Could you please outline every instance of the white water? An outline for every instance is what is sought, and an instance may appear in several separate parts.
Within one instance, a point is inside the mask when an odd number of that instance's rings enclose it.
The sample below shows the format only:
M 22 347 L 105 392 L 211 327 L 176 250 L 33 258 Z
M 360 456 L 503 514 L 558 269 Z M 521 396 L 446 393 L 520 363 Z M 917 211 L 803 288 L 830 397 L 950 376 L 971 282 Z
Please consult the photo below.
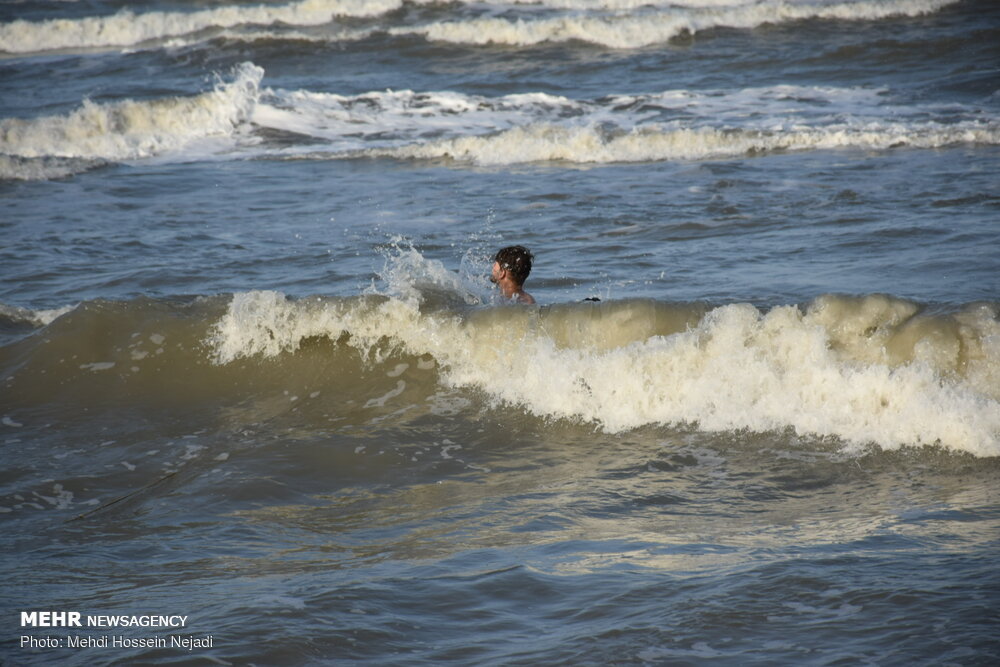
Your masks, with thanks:
M 256 101 L 263 70 L 248 62 L 236 68 L 231 83 L 219 82 L 212 91 L 188 97 L 172 97 L 147 101 L 123 100 L 118 102 L 98 103 L 85 100 L 79 108 L 67 114 L 24 119 L 0 119 L 0 178 L 23 178 L 60 176 L 73 169 L 64 159 L 123 161 L 183 152 L 184 157 L 215 153 L 231 148 L 233 135 L 250 116 Z M 50 160 L 39 164 L 38 159 Z
M 421 35 L 432 41 L 479 45 L 494 44 L 525 46 L 548 42 L 562 42 L 577 40 L 618 49 L 639 48 L 661 43 L 686 33 L 692 34 L 718 27 L 749 29 L 766 24 L 785 23 L 807 19 L 874 20 L 897 16 L 916 16 L 936 11 L 958 0 L 889 0 L 884 1 L 821 3 L 762 2 L 750 5 L 686 8 L 673 8 L 629 14 L 573 14 L 530 20 L 492 17 L 432 23 L 422 26 L 395 28 L 390 31 L 393 35 Z
M 980 456 L 1000 456 L 1000 327 L 995 306 L 975 305 L 948 316 L 922 316 L 912 303 L 876 296 L 864 298 L 822 297 L 804 309 L 789 305 L 763 312 L 746 303 L 711 309 L 694 328 L 656 335 L 649 326 L 657 307 L 645 302 L 608 302 L 595 306 L 482 308 L 461 315 L 447 311 L 421 312 L 419 293 L 411 288 L 408 296 L 372 300 L 292 301 L 274 291 L 238 293 L 210 337 L 217 364 L 255 355 L 273 356 L 296 350 L 305 338 L 350 336 L 348 344 L 366 353 L 388 338 L 410 355 L 433 355 L 448 385 L 484 390 L 496 400 L 544 417 L 589 420 L 611 433 L 651 424 L 695 423 L 704 430 L 748 429 L 755 432 L 793 428 L 797 433 L 839 437 L 852 449 L 873 442 L 886 449 L 936 444 Z M 456 279 L 435 262 L 425 262 L 422 281 L 445 288 Z M 391 277 L 395 282 L 414 274 L 413 257 L 404 260 L 408 266 Z M 495 382 L 500 378 L 517 378 L 517 382 Z
M 225 7 L 184 12 L 135 12 L 124 10 L 109 16 L 99 16 L 76 19 L 58 19 L 34 22 L 19 20 L 0 25 L 0 51 L 11 53 L 30 53 L 64 49 L 131 47 L 155 40 L 192 34 L 204 30 L 246 25 L 271 25 L 279 22 L 290 25 L 307 26 L 324 24 L 339 16 L 375 16 L 402 6 L 401 0 L 303 0 L 286 5 L 254 5 Z
M 540 2 L 466 3 L 478 8 L 496 5 L 490 13 L 516 8 L 520 12 L 536 4 L 566 13 L 526 19 L 491 16 L 428 23 L 424 25 L 387 28 L 392 35 L 421 35 L 430 40 L 456 43 L 521 45 L 579 40 L 615 48 L 637 48 L 661 43 L 685 33 L 691 34 L 717 27 L 748 28 L 808 19 L 873 20 L 896 16 L 916 16 L 937 11 L 958 0 L 867 0 L 835 2 L 772 0 L 751 3 L 746 0 L 687 0 L 680 2 L 641 2 L 637 0 L 544 0 Z M 403 0 L 303 0 L 285 5 L 243 5 L 182 12 L 133 12 L 125 9 L 113 15 L 39 21 L 17 20 L 0 26 L 0 53 L 27 54 L 64 50 L 130 48 L 174 39 L 173 45 L 197 43 L 230 29 L 248 27 L 249 34 L 227 33 L 231 37 L 250 40 L 280 38 L 335 40 L 364 39 L 387 26 L 350 31 L 336 29 L 338 18 L 376 18 L 405 6 Z M 300 27 L 331 25 L 335 30 L 324 36 L 292 34 L 278 30 L 258 30 L 278 25 Z M 413 4 L 435 4 L 429 0 L 419 0 Z
M 0 315 L 9 319 L 15 322 L 22 322 L 30 324 L 37 327 L 46 326 L 59 317 L 73 310 L 76 306 L 75 304 L 54 309 L 41 309 L 37 310 L 4 304 L 0 302 Z
M 804 123 L 825 124 L 857 118 L 866 123 L 888 114 L 902 118 L 933 115 L 935 109 L 895 103 L 886 89 L 850 89 L 785 85 L 732 91 L 709 90 L 703 91 L 673 90 L 644 94 L 622 95 L 611 94 L 598 100 L 581 100 L 540 92 L 491 97 L 447 91 L 373 91 L 353 96 L 297 91 L 266 90 L 255 110 L 253 120 L 260 125 L 338 142 L 336 148 L 389 145 L 426 138 L 476 134 L 542 123 L 560 123 L 570 127 L 588 127 L 603 124 L 629 129 L 658 118 L 683 119 L 685 124 L 723 124 L 771 131 Z M 986 122 L 978 108 L 966 110 L 967 119 Z M 947 110 L 953 119 L 958 110 L 952 106 Z
M 818 150 L 844 148 L 888 149 L 892 147 L 933 148 L 962 143 L 995 145 L 1000 142 L 1000 122 L 979 108 L 948 107 L 945 119 L 933 105 L 912 105 L 896 100 L 886 89 L 847 89 L 785 85 L 729 92 L 676 90 L 636 95 L 612 95 L 596 100 L 578 100 L 541 93 L 513 95 L 492 98 L 445 92 L 384 91 L 347 96 L 296 91 L 268 91 L 254 112 L 256 124 L 298 133 L 328 142 L 317 152 L 316 146 L 288 151 L 322 157 L 386 156 L 408 159 L 450 159 L 488 166 L 558 160 L 577 163 L 598 163 L 720 158 L 787 150 Z
M 486 137 L 464 137 L 388 150 L 373 150 L 369 154 L 418 159 L 448 158 L 483 165 L 500 165 L 558 160 L 579 163 L 604 163 L 702 159 L 743 156 L 776 151 L 849 148 L 884 149 L 893 147 L 934 148 L 961 143 L 1000 144 L 1000 124 L 944 126 L 931 123 L 921 127 L 898 124 L 877 124 L 866 128 L 839 126 L 813 129 L 801 128 L 779 131 L 710 129 L 660 129 L 648 126 L 623 133 L 607 133 L 598 127 L 568 128 L 560 126 L 542 125 L 514 129 Z
M 595 100 L 581 100 L 539 92 L 490 97 L 449 91 L 376 91 L 350 96 L 301 90 L 286 91 L 262 87 L 264 70 L 245 62 L 206 92 L 189 96 L 96 103 L 88 100 L 64 115 L 0 119 L 0 178 L 29 180 L 61 177 L 112 162 L 157 158 L 164 160 L 238 159 L 263 155 L 318 158 L 389 157 L 405 159 L 449 159 L 483 165 L 504 165 L 555 160 L 576 163 L 600 163 L 723 158 L 790 150 L 932 148 L 962 143 L 992 145 L 1000 144 L 1000 122 L 982 107 L 950 105 L 946 108 L 897 100 L 889 89 L 781 85 L 732 91 L 671 90 L 629 95 L 610 94 Z M 304 139 L 275 149 L 261 139 L 256 128 L 294 133 Z

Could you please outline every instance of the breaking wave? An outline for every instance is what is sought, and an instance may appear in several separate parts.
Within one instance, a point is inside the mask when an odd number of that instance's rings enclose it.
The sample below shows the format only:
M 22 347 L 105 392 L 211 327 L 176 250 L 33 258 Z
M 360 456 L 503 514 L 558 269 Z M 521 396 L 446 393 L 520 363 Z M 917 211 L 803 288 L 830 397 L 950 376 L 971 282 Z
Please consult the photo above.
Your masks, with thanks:
M 726 93 L 715 91 L 669 91 L 657 94 L 608 97 L 588 102 L 539 93 L 489 98 L 452 93 L 376 92 L 354 97 L 296 92 L 269 99 L 258 107 L 256 122 L 329 142 L 319 153 L 310 145 L 309 157 L 392 157 L 406 159 L 449 159 L 483 165 L 500 165 L 548 161 L 603 163 L 734 157 L 774 152 L 847 148 L 884 149 L 896 147 L 933 148 L 962 143 L 992 145 L 1000 143 L 1000 122 L 974 109 L 959 114 L 954 107 L 938 120 L 934 109 L 893 104 L 886 91 L 779 86 Z
M 401 159 L 445 159 L 478 165 L 503 165 L 556 161 L 582 164 L 729 158 L 777 152 L 853 148 L 881 150 L 898 147 L 933 148 L 957 144 L 1000 145 L 1000 122 L 983 107 L 954 105 L 942 108 L 896 100 L 890 90 L 783 85 L 734 91 L 668 91 L 580 100 L 539 92 L 492 97 L 455 92 L 375 91 L 351 96 L 300 90 L 286 91 L 262 87 L 263 68 L 244 62 L 209 91 L 190 96 L 97 103 L 87 100 L 68 114 L 0 121 L 0 179 L 60 178 L 115 162 L 153 158 L 189 161 L 267 157 L 283 159 L 344 159 L 382 157 Z
M 706 430 L 794 430 L 802 434 L 837 437 L 855 445 L 873 442 L 886 449 L 936 444 L 981 456 L 1000 456 L 1000 325 L 995 304 L 974 304 L 947 315 L 924 315 L 916 304 L 884 296 L 856 298 L 824 296 L 805 307 L 783 306 L 764 312 L 746 303 L 707 309 L 702 317 L 695 306 L 636 301 L 527 308 L 495 308 L 465 313 L 423 313 L 414 302 L 392 298 L 378 303 L 290 301 L 275 291 L 235 294 L 226 314 L 216 323 L 211 337 L 216 363 L 227 364 L 244 357 L 290 354 L 306 341 L 320 337 L 360 350 L 364 356 L 388 341 L 406 355 L 432 357 L 441 369 L 442 381 L 450 386 L 477 389 L 496 400 L 544 417 L 590 421 L 612 433 L 652 424 L 693 423 Z M 517 378 L 516 382 L 497 382 L 497 378 Z
M 86 302 L 74 308 L 45 312 L 4 307 L 0 317 L 42 328 L 0 347 L 0 396 L 14 420 L 37 404 L 55 401 L 124 405 L 136 401 L 156 408 L 177 403 L 189 410 L 217 410 L 251 402 L 265 410 L 286 409 L 300 396 L 310 396 L 318 419 L 329 420 L 331 412 L 352 423 L 446 410 L 456 416 L 475 399 L 549 419 L 591 423 L 611 434 L 646 426 L 693 425 L 705 431 L 747 430 L 757 432 L 792 430 L 804 436 L 838 439 L 849 453 L 873 443 L 889 451 L 906 446 L 939 446 L 979 456 L 1000 456 L 1000 304 L 984 302 L 941 308 L 883 295 L 853 296 L 823 295 L 807 304 L 762 309 L 745 303 L 720 306 L 639 299 L 532 306 L 484 305 L 483 289 L 412 250 L 389 259 L 383 278 L 389 288 L 361 296 L 292 299 L 273 290 L 181 301 Z
M 174 46 L 202 42 L 220 36 L 244 40 L 301 39 L 331 42 L 356 40 L 387 33 L 392 36 L 420 36 L 432 41 L 472 45 L 529 45 L 576 40 L 617 49 L 642 48 L 678 37 L 720 27 L 745 29 L 809 19 L 876 20 L 899 16 L 916 16 L 934 12 L 959 0 L 849 0 L 840 2 L 772 0 L 691 0 L 646 2 L 638 0 L 542 0 L 534 2 L 459 2 L 454 19 L 411 25 L 393 25 L 389 13 L 409 5 L 446 4 L 427 0 L 303 0 L 283 5 L 244 5 L 180 12 L 156 11 L 137 13 L 125 9 L 113 15 L 39 21 L 17 20 L 0 26 L 0 53 L 27 54 L 65 50 L 125 48 L 144 46 Z M 337 24 L 340 19 L 375 19 L 374 26 L 359 29 Z M 288 32 L 287 28 L 307 28 L 325 26 L 323 31 L 314 33 Z
M 896 147 L 933 148 L 962 143 L 990 145 L 1000 144 L 1000 122 L 976 108 L 949 107 L 943 114 L 934 108 L 895 103 L 887 90 L 779 86 L 738 91 L 671 91 L 640 95 L 613 95 L 589 101 L 537 93 L 490 98 L 449 92 L 384 91 L 355 96 L 279 91 L 262 99 L 253 118 L 258 124 L 317 139 L 302 151 L 287 151 L 288 156 L 317 158 L 390 157 L 404 159 L 448 159 L 482 165 L 503 165 L 536 162 L 602 163 L 722 158 L 790 151 L 848 148 L 883 149 Z
M 521 46 L 576 40 L 617 49 L 639 48 L 666 42 L 683 34 L 692 34 L 719 27 L 750 29 L 766 24 L 777 24 L 808 19 L 875 20 L 898 16 L 916 16 L 937 11 L 958 0 L 890 0 L 876 2 L 795 3 L 782 1 L 707 7 L 658 9 L 627 14 L 583 15 L 566 15 L 537 19 L 492 17 L 431 23 L 423 26 L 398 27 L 390 30 L 392 35 L 420 35 L 431 41 L 479 45 L 491 44 Z
M 79 172 L 103 163 L 145 158 L 186 150 L 188 157 L 198 153 L 197 142 L 208 142 L 204 148 L 211 152 L 220 148 L 211 141 L 222 141 L 225 147 L 238 128 L 248 120 L 256 103 L 263 70 L 249 63 L 236 67 L 229 82 L 220 81 L 211 91 L 188 97 L 174 97 L 144 101 L 126 100 L 104 103 L 85 100 L 79 108 L 67 114 L 25 119 L 0 119 L 0 178 L 52 178 Z
M 96 49 L 114 47 L 131 47 L 158 40 L 187 35 L 209 29 L 220 29 L 243 25 L 271 25 L 277 23 L 299 26 L 322 25 L 339 16 L 375 16 L 402 6 L 402 0 L 304 0 L 286 5 L 232 6 L 186 12 L 170 12 L 158 11 L 138 13 L 126 9 L 109 16 L 33 21 L 17 20 L 0 26 L 0 51 L 15 54 L 68 49 Z
M 961 143 L 1000 144 L 1000 126 L 993 124 L 978 126 L 928 126 L 886 125 L 866 128 L 834 127 L 812 129 L 799 128 L 783 131 L 702 128 L 668 130 L 646 127 L 627 132 L 607 132 L 595 127 L 574 128 L 546 125 L 517 128 L 486 137 L 463 137 L 381 151 L 371 151 L 371 155 L 423 159 L 446 158 L 483 165 L 503 165 L 529 162 L 562 161 L 577 163 L 603 163 L 701 159 L 743 156 L 783 151 L 847 148 L 884 149 L 892 147 L 934 148 Z

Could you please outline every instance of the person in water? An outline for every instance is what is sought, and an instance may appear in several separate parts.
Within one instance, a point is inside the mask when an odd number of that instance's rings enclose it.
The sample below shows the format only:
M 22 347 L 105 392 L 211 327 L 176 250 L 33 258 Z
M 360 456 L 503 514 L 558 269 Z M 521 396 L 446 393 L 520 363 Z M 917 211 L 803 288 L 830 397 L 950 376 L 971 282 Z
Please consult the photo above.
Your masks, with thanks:
M 495 255 L 490 280 L 499 287 L 503 297 L 517 303 L 528 304 L 534 304 L 535 300 L 530 294 L 523 290 L 523 286 L 532 268 L 533 255 L 527 248 L 518 245 L 501 248 Z

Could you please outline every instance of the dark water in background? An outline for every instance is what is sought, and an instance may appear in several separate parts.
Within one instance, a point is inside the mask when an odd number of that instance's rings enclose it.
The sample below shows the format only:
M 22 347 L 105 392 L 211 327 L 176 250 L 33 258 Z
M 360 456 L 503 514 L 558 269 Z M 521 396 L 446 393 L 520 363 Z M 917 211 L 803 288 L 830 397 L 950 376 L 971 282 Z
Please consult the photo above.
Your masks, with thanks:
M 1000 12 L 993 2 L 804 2 L 551 0 L 535 3 L 340 2 L 0 2 L 0 524 L 3 533 L 2 664 L 994 664 L 1000 652 L 1000 531 L 1000 226 Z M 189 616 L 185 629 L 21 628 L 19 612 L 32 609 Z M 485 279 L 492 251 L 523 242 L 537 254 L 529 286 L 540 308 L 500 305 Z M 172 634 L 214 639 L 204 648 L 66 648 L 67 636 L 150 638 Z M 62 638 L 61 648 L 22 648 L 21 635 Z

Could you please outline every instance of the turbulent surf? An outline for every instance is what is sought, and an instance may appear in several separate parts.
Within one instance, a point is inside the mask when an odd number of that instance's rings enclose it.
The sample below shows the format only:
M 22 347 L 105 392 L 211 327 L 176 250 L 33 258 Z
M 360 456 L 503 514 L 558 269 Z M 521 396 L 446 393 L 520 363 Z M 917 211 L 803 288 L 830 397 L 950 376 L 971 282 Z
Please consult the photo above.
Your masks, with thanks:
M 421 300 L 384 296 L 290 299 L 279 292 L 262 290 L 180 304 L 154 302 L 87 302 L 6 349 L 5 403 L 14 414 L 62 394 L 69 403 L 131 403 L 148 408 L 177 401 L 199 411 L 295 389 L 296 398 L 312 396 L 324 412 L 362 421 L 389 409 L 399 421 L 432 409 L 443 391 L 465 404 L 482 395 L 491 405 L 522 409 L 543 418 L 590 422 L 613 434 L 642 426 L 692 424 L 707 430 L 781 431 L 789 428 L 802 435 L 838 438 L 846 450 L 874 443 L 884 448 L 940 446 L 981 456 L 1000 456 L 1000 327 L 997 304 L 979 303 L 941 312 L 889 296 L 823 296 L 804 306 L 779 306 L 762 311 L 749 304 L 716 306 L 642 300 L 548 305 L 539 308 L 422 306 Z M 46 315 L 19 315 L 20 319 L 40 323 Z
M 1000 487 L 1000 4 L 984 0 L 20 0 L 0 2 L 0 537 L 1 617 L 16 620 L 0 638 L 2 665 L 327 665 L 996 664 Z M 524 287 L 538 305 L 507 303 L 490 280 L 498 249 L 523 244 L 535 257 Z M 99 627 L 46 626 L 55 618 L 186 618 L 174 645 L 151 630 L 105 636 Z

